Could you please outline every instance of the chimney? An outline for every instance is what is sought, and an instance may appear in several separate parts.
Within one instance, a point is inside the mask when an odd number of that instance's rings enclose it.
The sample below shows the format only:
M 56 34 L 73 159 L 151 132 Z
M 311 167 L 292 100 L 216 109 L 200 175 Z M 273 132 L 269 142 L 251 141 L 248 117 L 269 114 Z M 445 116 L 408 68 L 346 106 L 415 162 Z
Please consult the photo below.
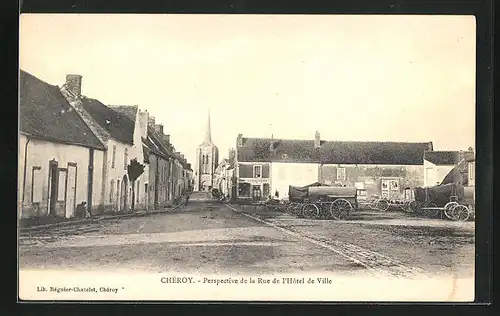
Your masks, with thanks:
M 155 126 L 155 117 L 153 116 L 149 116 L 148 123 L 149 127 L 150 127 L 154 128 Z
M 432 142 L 428 142 L 427 147 L 427 151 L 433 151 L 433 143 Z
M 77 74 L 67 74 L 66 77 L 66 86 L 69 91 L 77 97 L 80 97 L 81 95 L 82 76 Z
M 158 134 L 163 135 L 163 125 L 161 124 L 156 124 L 155 125 L 154 124 L 155 130 Z
M 163 137 L 164 141 L 168 144 L 170 144 L 170 135 L 163 135 Z
M 316 148 L 320 148 L 321 144 L 320 139 L 320 135 L 319 131 L 316 131 L 315 135 L 314 146 Z
M 145 111 L 139 111 L 139 121 L 141 133 L 141 135 L 143 138 L 147 138 L 147 130 L 149 119 L 149 114 L 146 109 Z
M 238 134 L 237 141 L 237 147 L 242 147 L 243 145 L 242 137 L 243 139 L 243 134 Z

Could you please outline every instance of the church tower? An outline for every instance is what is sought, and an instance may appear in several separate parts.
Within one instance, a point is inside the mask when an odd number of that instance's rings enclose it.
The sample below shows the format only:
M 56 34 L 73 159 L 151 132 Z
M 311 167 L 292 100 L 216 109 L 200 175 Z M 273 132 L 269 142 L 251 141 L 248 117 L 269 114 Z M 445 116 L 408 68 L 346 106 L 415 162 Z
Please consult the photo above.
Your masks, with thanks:
M 218 165 L 218 156 L 219 154 L 218 149 L 212 141 L 211 136 L 211 131 L 210 112 L 208 112 L 208 118 L 207 127 L 204 140 L 197 148 L 197 160 L 195 176 L 195 191 L 210 191 L 214 185 L 214 176 L 215 170 Z

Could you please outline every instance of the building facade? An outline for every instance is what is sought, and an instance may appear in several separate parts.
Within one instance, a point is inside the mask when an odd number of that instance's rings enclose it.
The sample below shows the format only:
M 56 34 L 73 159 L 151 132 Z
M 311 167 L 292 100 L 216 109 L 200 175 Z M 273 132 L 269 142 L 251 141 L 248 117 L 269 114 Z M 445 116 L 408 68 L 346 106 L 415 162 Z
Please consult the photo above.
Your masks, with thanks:
M 195 188 L 193 188 L 197 191 L 210 191 L 214 186 L 214 176 L 215 170 L 218 165 L 219 153 L 217 146 L 212 142 L 211 134 L 210 115 L 209 113 L 208 118 L 207 129 L 205 134 L 205 138 L 202 144 L 198 145 L 196 157 L 197 160 L 195 174 Z
M 467 150 L 469 151 L 429 151 L 425 152 L 424 157 L 424 186 L 428 187 L 438 185 L 442 182 L 445 178 L 461 161 L 474 155 L 472 149 Z
M 58 88 L 47 83 L 21 70 L 20 75 L 20 124 L 19 147 L 19 210 L 18 217 L 23 218 L 49 216 L 73 217 L 77 206 L 83 202 L 90 206 L 100 202 L 101 194 L 101 178 L 106 148 L 77 113 L 73 109 Z
M 103 159 L 99 162 L 103 164 L 102 172 L 99 176 L 101 180 L 100 202 L 92 205 L 93 213 L 103 213 L 126 212 L 131 210 L 133 194 L 136 194 L 134 202 L 135 209 L 145 208 L 146 202 L 145 191 L 144 187 L 148 184 L 148 173 L 147 166 L 144 162 L 144 157 L 141 136 L 142 134 L 138 106 L 108 106 L 95 99 L 89 98 L 81 94 L 82 76 L 71 74 L 66 76 L 66 82 L 61 91 L 71 105 L 87 124 L 93 132 L 105 145 L 106 149 Z M 127 166 L 133 158 L 145 166 L 144 172 L 133 184 L 129 179 Z
M 431 142 L 415 143 L 380 142 L 354 142 L 322 141 L 318 131 L 313 140 L 296 140 L 253 138 L 243 138 L 241 134 L 237 137 L 237 181 L 239 198 L 247 198 L 262 199 L 271 196 L 287 199 L 289 186 L 304 186 L 312 183 L 319 182 L 328 185 L 352 186 L 364 191 L 370 195 L 377 195 L 394 198 L 400 198 L 406 193 L 405 189 L 423 185 L 423 156 L 425 151 L 433 149 Z

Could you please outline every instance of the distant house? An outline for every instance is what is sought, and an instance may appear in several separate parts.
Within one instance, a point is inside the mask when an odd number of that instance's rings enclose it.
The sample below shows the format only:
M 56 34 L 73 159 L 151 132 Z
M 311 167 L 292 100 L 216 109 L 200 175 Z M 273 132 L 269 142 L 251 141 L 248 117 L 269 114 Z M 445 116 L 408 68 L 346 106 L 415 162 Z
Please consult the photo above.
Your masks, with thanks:
M 459 162 L 448 172 L 440 183 L 438 183 L 442 185 L 454 183 L 459 184 L 465 186 L 475 186 L 475 158 L 474 154 L 472 150 L 465 152 L 460 152 L 460 158 L 458 158 Z
M 81 94 L 82 79 L 80 75 L 71 74 L 66 76 L 66 83 L 60 90 L 69 102 L 106 147 L 105 155 L 95 160 L 104 166 L 98 175 L 101 179 L 100 196 L 94 212 L 125 212 L 131 210 L 132 200 L 132 183 L 128 177 L 127 167 L 132 159 L 136 159 L 139 163 L 144 164 L 142 137 L 147 131 L 141 130 L 140 116 L 138 114 L 138 106 L 107 106 L 98 100 L 87 97 Z M 135 208 L 140 209 L 145 207 L 146 202 L 145 191 L 149 180 L 147 166 L 144 172 L 135 182 Z
M 103 159 L 106 154 L 106 147 L 68 102 L 58 87 L 47 83 L 22 70 L 20 70 L 20 99 L 19 108 L 20 112 L 19 189 L 20 209 L 19 216 L 23 218 L 52 215 L 70 218 L 74 216 L 77 205 L 86 202 L 88 206 L 100 202 L 102 186 Z
M 304 186 L 316 182 L 329 185 L 336 185 L 355 186 L 359 189 L 364 190 L 370 195 L 374 194 L 391 197 L 401 197 L 404 193 L 404 187 L 423 186 L 423 155 L 426 150 L 432 150 L 432 142 L 413 143 L 395 142 L 356 142 L 322 141 L 318 131 L 313 140 L 297 140 L 254 138 L 243 138 L 241 134 L 237 137 L 237 156 L 238 196 L 244 198 L 273 195 L 277 192 L 280 198 L 288 196 L 288 186 Z
M 428 187 L 431 186 L 439 185 L 443 180 L 447 174 L 465 158 L 466 152 L 458 151 L 426 151 L 424 154 L 424 186 Z

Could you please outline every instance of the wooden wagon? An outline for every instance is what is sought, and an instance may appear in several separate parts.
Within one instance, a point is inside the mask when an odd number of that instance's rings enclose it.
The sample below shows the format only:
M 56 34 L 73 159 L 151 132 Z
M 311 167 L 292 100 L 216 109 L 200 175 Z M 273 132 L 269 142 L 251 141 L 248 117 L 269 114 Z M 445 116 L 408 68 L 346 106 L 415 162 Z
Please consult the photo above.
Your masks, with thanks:
M 429 217 L 443 217 L 443 215 L 448 218 L 454 220 L 466 221 L 475 216 L 475 198 L 474 187 L 468 186 L 464 186 L 454 183 L 423 188 L 415 188 L 415 200 L 410 205 L 410 210 L 422 215 Z
M 292 214 L 303 217 L 333 219 L 347 219 L 352 211 L 357 209 L 357 192 L 355 187 L 326 186 L 310 185 L 312 186 L 300 187 L 289 186 L 289 204 L 287 210 Z

